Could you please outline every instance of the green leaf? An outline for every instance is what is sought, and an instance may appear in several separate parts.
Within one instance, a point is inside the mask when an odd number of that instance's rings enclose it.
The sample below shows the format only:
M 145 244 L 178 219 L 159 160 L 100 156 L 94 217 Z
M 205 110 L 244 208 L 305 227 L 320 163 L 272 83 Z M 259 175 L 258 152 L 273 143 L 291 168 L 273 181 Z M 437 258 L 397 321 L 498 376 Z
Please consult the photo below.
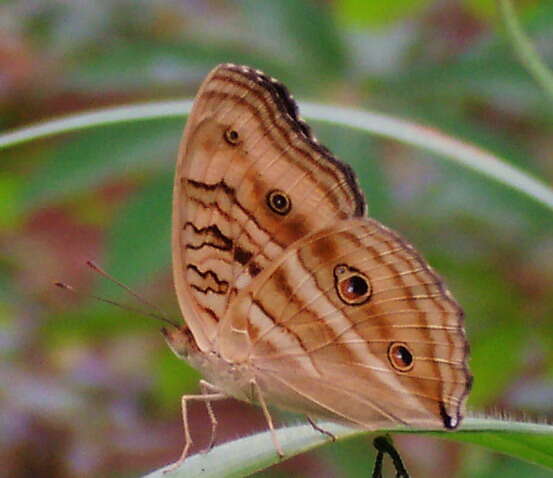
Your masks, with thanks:
M 517 241 L 534 241 L 541 236 L 546 237 L 550 232 L 551 227 L 544 218 L 548 213 L 543 206 L 505 184 L 489 181 L 480 175 L 477 171 L 464 168 L 457 164 L 438 163 L 438 168 L 440 175 L 436 185 L 425 195 L 428 202 L 424 212 L 443 219 L 457 215 L 465 217 L 469 216 L 481 222 L 480 231 L 484 228 L 494 228 L 495 233 L 504 233 L 505 237 L 498 238 L 498 242 L 510 240 L 511 244 Z
M 443 62 L 438 65 L 416 63 L 410 67 L 404 68 L 401 75 L 394 74 L 376 81 L 372 80 L 369 85 L 374 94 L 397 101 L 397 98 L 403 99 L 408 108 L 418 104 L 431 106 L 434 102 L 437 109 L 448 109 L 466 106 L 467 97 L 481 98 L 497 105 L 503 110 L 512 111 L 518 114 L 524 113 L 524 109 L 539 107 L 542 95 L 522 67 L 513 63 L 506 49 L 490 48 L 477 55 L 472 55 L 454 62 Z M 401 111 L 405 111 L 404 105 Z
M 380 163 L 377 158 L 378 152 L 374 139 L 363 132 L 342 126 L 317 123 L 315 130 L 318 139 L 340 159 L 351 165 L 358 176 L 361 188 L 365 193 L 370 214 L 380 220 L 384 220 L 389 209 L 390 202 L 389 187 Z
M 2 204 L 2 208 L 0 216 L 0 233 L 17 225 L 22 218 L 20 214 L 18 198 L 19 199 L 20 192 L 24 183 L 24 179 L 14 174 L 4 173 L 0 178 L 0 204 Z
M 513 425 L 511 430 L 509 430 L 510 426 L 506 426 L 503 430 L 494 430 L 492 424 L 486 432 L 487 427 L 483 426 L 481 430 L 447 434 L 432 434 L 441 438 L 446 438 L 455 441 L 474 444 L 482 446 L 504 454 L 519 458 L 526 461 L 546 467 L 553 471 L 553 427 L 550 425 L 533 425 L 537 428 L 528 432 L 524 432 L 525 426 L 520 426 L 519 430 L 515 429 L 520 425 L 527 425 L 528 430 L 533 428 L 530 424 L 523 424 L 520 422 L 504 422 Z M 541 427 L 541 431 L 536 430 Z
M 456 432 L 398 429 L 388 431 L 395 433 L 422 433 L 445 439 L 480 445 L 548 468 L 553 470 L 553 426 L 496 419 L 474 418 L 466 418 L 461 428 Z M 198 454 L 190 457 L 173 472 L 164 473 L 163 469 L 148 474 L 146 478 L 191 478 L 198 477 L 205 478 L 226 476 L 226 478 L 243 477 L 268 467 L 279 462 L 269 430 L 219 445 L 206 454 Z M 297 425 L 280 428 L 276 432 L 286 458 L 288 458 L 328 443 L 328 437 L 316 431 L 309 425 Z M 341 440 L 366 433 L 329 422 L 318 422 L 319 426 L 333 434 L 337 439 Z M 382 431 L 370 435 L 377 436 L 388 432 Z
M 252 19 L 251 26 L 257 32 L 260 39 L 272 39 L 274 45 L 282 49 L 284 43 L 286 53 L 297 65 L 299 69 L 319 83 L 338 78 L 343 74 L 347 66 L 346 46 L 330 12 L 326 6 L 311 0 L 276 0 L 269 2 L 260 2 L 256 0 L 248 0 L 241 3 L 245 15 Z
M 542 31 L 552 33 L 551 28 L 553 21 L 553 3 L 548 1 L 543 1 L 539 2 L 531 3 L 524 5 L 519 5 L 517 2 L 517 10 L 524 21 L 525 27 L 532 34 L 537 33 Z
M 28 208 L 46 205 L 46 203 L 65 199 L 69 196 L 101 185 L 106 179 L 123 175 L 132 177 L 147 170 L 168 169 L 170 164 L 167 158 L 176 156 L 179 139 L 183 126 L 183 120 L 164 120 L 131 123 L 105 126 L 71 140 L 56 149 L 45 162 L 30 178 L 23 194 L 24 202 Z
M 201 43 L 181 40 L 177 43 L 133 40 L 133 42 L 119 42 L 110 46 L 110 54 L 106 56 L 103 48 L 76 59 L 68 80 L 71 84 L 88 92 L 119 88 L 143 88 L 148 84 L 154 84 L 158 90 L 160 83 L 180 88 L 184 94 L 185 80 L 193 84 L 194 90 L 203 77 L 217 64 L 228 62 L 251 65 L 256 68 L 265 69 L 273 74 L 286 76 L 289 71 L 281 61 L 262 52 L 257 52 L 238 44 Z
M 183 368 L 183 361 L 176 357 L 173 353 L 168 350 L 164 350 L 154 358 L 153 377 L 154 386 L 151 388 L 156 392 L 156 397 L 161 409 L 171 411 L 177 414 L 181 413 L 181 401 L 174 398 L 185 393 L 191 393 L 198 388 L 198 382 L 201 377 L 198 372 L 186 364 Z
M 359 27 L 362 26 L 380 26 L 388 24 L 402 18 L 411 17 L 415 14 L 424 10 L 431 2 L 431 0 L 419 0 L 415 2 L 411 0 L 395 0 L 393 3 L 385 0 L 343 0 L 336 3 L 336 7 L 339 17 L 347 24 Z
M 171 259 L 170 248 L 171 241 L 170 232 L 171 203 L 173 170 L 163 172 L 153 178 L 150 184 L 136 194 L 130 202 L 118 212 L 117 219 L 110 229 L 106 247 L 106 269 L 121 282 L 130 285 L 143 284 L 149 281 L 156 274 L 168 267 Z M 104 281 L 100 295 L 112 296 L 115 286 Z
M 513 380 L 517 373 L 523 365 L 523 347 L 528 343 L 525 331 L 522 327 L 522 323 L 518 322 L 502 327 L 495 327 L 487 334 L 474 334 L 471 341 L 471 365 L 473 374 L 478 378 L 475 382 L 469 398 L 471 405 L 489 405 L 499 396 Z M 502 367 L 496 367 L 499 362 Z

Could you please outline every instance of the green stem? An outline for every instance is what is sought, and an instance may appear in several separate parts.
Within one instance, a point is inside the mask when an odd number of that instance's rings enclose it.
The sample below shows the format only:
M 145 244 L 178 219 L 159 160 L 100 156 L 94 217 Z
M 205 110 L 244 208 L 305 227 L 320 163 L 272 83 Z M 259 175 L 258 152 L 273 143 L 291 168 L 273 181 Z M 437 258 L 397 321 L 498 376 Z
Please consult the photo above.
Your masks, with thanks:
M 499 8 L 509 36 L 516 54 L 523 65 L 551 98 L 553 100 L 553 74 L 541 59 L 530 40 L 524 32 L 518 20 L 511 0 L 499 0 Z
M 34 140 L 61 134 L 85 130 L 95 127 L 134 121 L 142 121 L 175 117 L 181 117 L 189 113 L 192 103 L 191 99 L 182 101 L 170 101 L 123 106 L 119 106 L 70 115 L 56 119 L 17 129 L 0 135 L 0 150 L 27 143 Z
M 553 210 L 553 189 L 538 179 L 512 165 L 491 153 L 467 142 L 459 140 L 438 130 L 412 122 L 379 113 L 313 103 L 301 102 L 301 108 L 306 118 L 352 128 L 421 148 L 482 174 L 521 192 Z M 192 101 L 167 101 L 166 102 L 152 103 L 109 108 L 92 112 L 78 114 L 32 126 L 23 128 L 0 135 L 0 150 L 41 138 L 111 124 L 174 117 L 181 117 L 189 113 Z

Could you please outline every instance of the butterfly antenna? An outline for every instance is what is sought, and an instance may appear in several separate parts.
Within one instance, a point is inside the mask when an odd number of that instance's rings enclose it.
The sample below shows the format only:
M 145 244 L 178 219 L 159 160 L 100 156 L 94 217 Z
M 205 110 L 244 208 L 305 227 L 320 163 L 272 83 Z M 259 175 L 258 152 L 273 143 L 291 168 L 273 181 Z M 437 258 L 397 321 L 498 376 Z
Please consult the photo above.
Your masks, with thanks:
M 119 303 L 113 300 L 90 294 L 89 297 L 100 302 L 112 305 L 126 311 L 128 311 L 144 316 L 156 319 L 166 323 L 176 328 L 179 328 L 179 325 L 174 322 L 163 315 L 159 315 L 155 313 L 146 311 L 124 304 Z M 60 282 L 55 282 L 54 285 L 62 289 L 70 292 L 76 295 L 79 295 L 75 288 L 70 285 L 66 283 Z
M 157 312 L 157 314 L 165 320 L 171 322 L 167 315 L 159 307 L 131 289 L 131 288 L 124 284 L 120 281 L 104 270 L 98 265 L 91 260 L 87 260 L 86 265 L 99 274 L 117 285 L 137 300 Z

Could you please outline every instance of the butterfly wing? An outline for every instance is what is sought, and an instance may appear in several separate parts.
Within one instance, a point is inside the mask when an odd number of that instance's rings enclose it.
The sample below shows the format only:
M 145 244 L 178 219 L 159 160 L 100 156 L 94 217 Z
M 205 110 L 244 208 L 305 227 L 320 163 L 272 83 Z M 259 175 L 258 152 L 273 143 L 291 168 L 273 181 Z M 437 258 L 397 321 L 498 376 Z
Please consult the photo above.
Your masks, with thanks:
M 254 69 L 225 63 L 215 68 L 202 84 L 189 117 L 179 152 L 174 185 L 172 246 L 174 279 L 182 312 L 201 350 L 209 349 L 215 340 L 218 324 L 228 308 L 232 298 L 276 259 L 291 244 L 314 230 L 354 216 L 364 216 L 365 201 L 350 168 L 332 156 L 311 134 L 309 127 L 299 118 L 296 105 L 283 85 Z
M 383 428 L 398 424 L 417 426 L 454 428 L 459 423 L 471 380 L 467 365 L 468 348 L 462 324 L 462 310 L 453 299 L 441 280 L 412 247 L 396 234 L 374 220 L 364 218 L 343 221 L 299 241 L 236 298 L 228 315 L 228 327 L 221 344 L 223 353 L 233 360 L 239 359 L 251 364 L 258 383 L 267 400 L 287 408 L 373 429 Z

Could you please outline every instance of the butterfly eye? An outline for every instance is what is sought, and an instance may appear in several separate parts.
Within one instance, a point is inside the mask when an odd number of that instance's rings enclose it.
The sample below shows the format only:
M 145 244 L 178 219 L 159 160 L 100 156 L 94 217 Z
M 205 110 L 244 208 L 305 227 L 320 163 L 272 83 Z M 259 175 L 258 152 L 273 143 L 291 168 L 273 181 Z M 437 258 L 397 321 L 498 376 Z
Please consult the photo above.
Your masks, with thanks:
M 233 146 L 237 145 L 240 141 L 239 133 L 235 130 L 231 128 L 227 128 L 224 133 L 224 138 L 226 142 Z
M 404 372 L 411 370 L 414 365 L 413 355 L 405 343 L 399 342 L 394 342 L 389 345 L 388 351 L 388 358 L 391 364 L 397 371 Z
M 291 209 L 291 201 L 287 194 L 282 191 L 278 190 L 274 190 L 269 192 L 267 196 L 267 203 L 270 209 L 276 213 L 282 215 L 286 215 Z
M 334 268 L 335 284 L 336 290 L 341 300 L 349 305 L 359 305 L 365 303 L 370 297 L 372 291 L 369 280 L 365 275 L 353 268 L 343 265 L 339 265 Z

